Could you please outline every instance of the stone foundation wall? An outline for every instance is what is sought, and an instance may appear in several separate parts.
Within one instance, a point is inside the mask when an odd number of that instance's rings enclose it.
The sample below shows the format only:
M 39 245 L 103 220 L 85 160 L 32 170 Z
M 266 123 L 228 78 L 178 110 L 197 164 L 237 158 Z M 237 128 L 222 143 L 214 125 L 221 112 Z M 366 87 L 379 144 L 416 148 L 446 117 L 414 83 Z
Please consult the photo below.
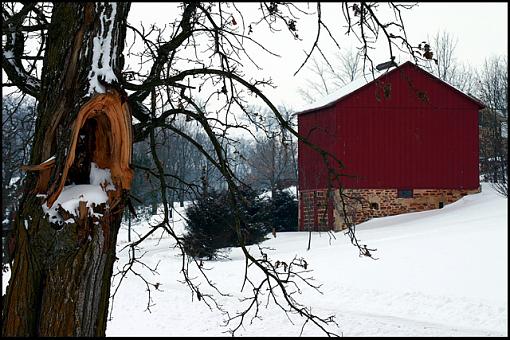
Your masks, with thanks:
M 307 230 L 313 229 L 315 224 L 314 203 L 314 199 L 315 191 L 310 191 L 306 192 L 300 192 L 299 207 L 300 211 L 298 215 L 300 219 L 300 227 L 303 226 L 302 229 Z
M 300 217 L 303 221 L 302 222 L 303 230 L 329 230 L 333 221 L 329 221 L 327 193 L 326 189 L 325 190 L 312 191 L 300 192 L 300 208 L 301 210 Z
M 413 189 L 411 198 L 398 198 L 398 189 L 343 189 L 345 208 L 345 212 L 340 195 L 339 190 L 335 191 L 330 209 L 333 208 L 332 221 L 328 220 L 326 190 L 300 192 L 300 218 L 304 222 L 300 224 L 301 230 L 319 230 L 330 229 L 341 230 L 346 228 L 345 214 L 349 221 L 358 224 L 375 217 L 390 216 L 405 213 L 437 209 L 454 202 L 466 195 L 480 192 L 480 190 L 430 189 Z

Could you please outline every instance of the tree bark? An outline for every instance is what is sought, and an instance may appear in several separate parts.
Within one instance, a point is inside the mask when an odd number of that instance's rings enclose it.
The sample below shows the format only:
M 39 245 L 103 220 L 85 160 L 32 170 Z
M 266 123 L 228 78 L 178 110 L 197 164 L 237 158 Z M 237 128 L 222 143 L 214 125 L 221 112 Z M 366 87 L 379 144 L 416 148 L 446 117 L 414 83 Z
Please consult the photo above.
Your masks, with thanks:
M 111 277 L 115 258 L 115 245 L 124 207 L 124 199 L 131 182 L 132 172 L 129 166 L 132 145 L 131 116 L 122 91 L 114 80 L 120 76 L 127 16 L 129 9 L 129 3 L 105 4 L 81 3 L 54 3 L 52 18 L 47 37 L 47 49 L 44 61 L 35 134 L 30 163 L 39 165 L 25 167 L 28 172 L 20 207 L 15 220 L 13 266 L 2 314 L 2 336 L 105 336 Z M 59 209 L 64 220 L 71 221 L 63 224 L 51 223 L 43 211 L 42 205 L 52 206 L 62 191 L 63 186 L 77 180 L 76 171 L 80 152 L 88 155 L 86 162 L 94 161 L 101 168 L 110 168 L 115 189 L 108 192 L 108 204 L 90 208 L 103 216 L 93 216 L 82 202 L 73 220 Z M 87 138 L 93 141 L 83 152 L 77 145 L 80 134 L 87 134 Z M 54 161 L 44 162 L 54 155 Z

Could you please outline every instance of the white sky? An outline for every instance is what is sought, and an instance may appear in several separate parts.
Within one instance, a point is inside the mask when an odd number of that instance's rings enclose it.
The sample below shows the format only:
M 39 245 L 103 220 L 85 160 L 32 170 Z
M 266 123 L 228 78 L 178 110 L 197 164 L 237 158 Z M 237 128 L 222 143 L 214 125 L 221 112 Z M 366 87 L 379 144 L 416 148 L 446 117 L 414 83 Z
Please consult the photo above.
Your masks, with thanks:
M 406 17 L 410 18 L 406 22 L 410 35 L 418 39 L 422 36 L 432 36 L 437 31 L 448 31 L 458 38 L 457 55 L 461 61 L 469 63 L 474 66 L 481 65 L 486 57 L 493 55 L 508 55 L 508 3 L 485 3 L 475 2 L 453 3 L 420 3 L 418 7 L 410 12 Z
M 421 3 L 416 7 L 403 13 L 403 19 L 406 26 L 409 41 L 415 45 L 431 37 L 438 31 L 448 32 L 458 39 L 456 54 L 458 61 L 478 67 L 483 63 L 484 59 L 493 55 L 508 55 L 508 3 L 469 2 L 437 3 Z M 311 77 L 305 68 L 296 76 L 292 76 L 304 59 L 304 50 L 309 50 L 315 37 L 316 21 L 312 17 L 298 22 L 298 32 L 303 41 L 295 41 L 286 30 L 275 35 L 265 31 L 260 40 L 265 46 L 283 57 L 280 58 L 271 56 L 259 49 L 253 51 L 251 55 L 264 70 L 256 73 L 253 67 L 245 63 L 248 77 L 254 75 L 260 78 L 271 78 L 278 87 L 275 91 L 268 88 L 264 91 L 275 104 L 284 103 L 293 108 L 303 105 L 304 101 L 297 92 L 298 88 L 304 86 L 304 79 Z M 132 4 L 128 21 L 136 26 L 141 20 L 147 28 L 150 23 L 156 23 L 160 26 L 174 20 L 176 3 L 148 3 L 136 2 Z M 329 25 L 343 49 L 348 49 L 360 45 L 351 37 L 345 36 L 339 22 L 344 20 L 337 3 L 324 3 L 322 12 L 325 20 Z M 374 53 L 375 64 L 389 60 L 385 42 Z M 321 41 L 324 50 L 328 51 L 326 46 L 334 46 L 323 30 Z M 256 3 L 239 5 L 237 6 L 248 6 L 249 10 L 245 14 L 245 19 L 256 12 Z M 254 34 L 259 34 L 264 30 L 261 25 Z M 10 92 L 10 88 L 3 88 L 4 92 Z M 315 9 L 315 4 L 311 4 L 310 10 Z M 380 7 L 384 8 L 385 4 L 380 2 Z M 334 50 L 330 49 L 330 58 Z
M 493 55 L 508 55 L 508 3 L 481 3 L 471 2 L 457 3 L 420 3 L 415 8 L 403 12 L 403 19 L 406 26 L 409 41 L 416 45 L 422 41 L 430 40 L 438 31 L 448 32 L 458 39 L 456 54 L 458 61 L 478 67 L 483 63 L 484 59 Z M 253 74 L 254 68 L 245 63 L 249 75 L 254 74 L 267 78 L 270 76 L 278 87 L 275 91 L 269 88 L 265 91 L 274 103 L 283 103 L 295 108 L 305 103 L 296 90 L 304 85 L 303 81 L 308 77 L 307 70 L 303 69 L 297 76 L 292 76 L 304 59 L 304 50 L 309 50 L 315 35 L 317 25 L 315 19 L 306 19 L 298 22 L 298 32 L 303 41 L 296 41 L 285 31 L 275 34 L 265 33 L 260 41 L 268 48 L 283 57 L 279 58 L 271 56 L 259 49 L 251 55 L 264 70 Z M 134 24 L 141 20 L 146 24 L 150 22 L 168 22 L 174 8 L 172 4 L 156 3 L 134 3 L 131 8 L 129 21 Z M 351 37 L 345 36 L 339 24 L 339 18 L 344 20 L 338 4 L 324 3 L 322 11 L 324 19 L 328 22 L 342 48 L 348 49 L 360 45 Z M 374 54 L 375 64 L 389 60 L 385 42 Z M 333 45 L 323 30 L 321 41 L 325 46 Z M 257 9 L 252 3 L 251 8 L 245 15 L 245 19 Z M 256 33 L 264 29 L 260 25 Z M 380 7 L 384 10 L 385 3 L 381 3 Z M 316 9 L 312 3 L 310 9 Z

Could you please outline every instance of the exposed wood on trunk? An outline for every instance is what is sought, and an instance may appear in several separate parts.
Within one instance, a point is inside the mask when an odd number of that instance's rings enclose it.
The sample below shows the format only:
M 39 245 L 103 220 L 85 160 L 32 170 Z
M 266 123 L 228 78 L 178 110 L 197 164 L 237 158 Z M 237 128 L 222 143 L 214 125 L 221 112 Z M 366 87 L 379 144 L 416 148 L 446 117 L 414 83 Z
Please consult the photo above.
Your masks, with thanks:
M 37 165 L 25 165 L 21 166 L 21 169 L 24 171 L 41 171 L 45 170 L 50 169 L 54 166 L 55 166 L 55 160 L 54 158 L 50 160 L 49 160 Z
M 47 161 L 37 165 L 25 165 L 21 167 L 21 170 L 26 172 L 31 171 L 39 171 L 38 180 L 36 186 L 34 190 L 35 193 L 44 193 L 47 188 L 48 183 L 50 179 L 52 169 L 55 165 L 55 159 L 50 160 L 52 161 Z
M 51 169 L 55 164 L 55 160 L 47 161 L 38 165 L 21 167 L 26 171 L 40 171 L 35 192 L 48 194 L 47 206 L 51 207 L 60 194 L 65 184 L 67 176 L 76 156 L 76 149 L 80 132 L 88 120 L 96 120 L 96 128 L 90 133 L 94 133 L 95 147 L 93 151 L 92 160 L 101 168 L 107 168 L 111 170 L 112 180 L 118 190 L 125 189 L 130 189 L 133 173 L 130 167 L 132 152 L 132 143 L 131 116 L 127 102 L 122 101 L 121 94 L 114 89 L 104 94 L 97 94 L 86 103 L 79 112 L 72 126 L 71 143 L 60 180 L 56 182 L 48 189 Z
M 95 119 L 97 122 L 97 127 L 95 133 L 96 146 L 94 151 L 93 160 L 100 168 L 108 168 L 111 170 L 112 180 L 118 190 L 125 189 L 130 189 L 133 172 L 130 167 L 132 151 L 132 141 L 131 118 L 127 102 L 122 103 L 120 94 L 116 90 L 112 90 L 104 94 L 99 94 L 94 97 L 82 107 L 74 123 L 70 148 L 64 167 L 62 176 L 59 182 L 53 184 L 49 191 L 49 196 L 47 202 L 48 207 L 52 206 L 62 190 L 69 170 L 72 165 L 75 158 L 75 152 L 80 130 L 88 119 Z

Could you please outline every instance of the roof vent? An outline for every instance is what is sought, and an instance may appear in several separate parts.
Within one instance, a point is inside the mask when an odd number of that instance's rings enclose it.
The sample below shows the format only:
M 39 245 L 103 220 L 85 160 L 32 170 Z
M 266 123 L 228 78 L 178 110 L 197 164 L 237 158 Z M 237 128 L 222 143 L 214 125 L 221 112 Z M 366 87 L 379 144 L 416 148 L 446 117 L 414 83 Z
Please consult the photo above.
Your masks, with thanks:
M 391 68 L 391 67 L 395 67 L 399 66 L 394 62 L 394 57 L 392 57 L 391 61 L 385 62 L 378 65 L 376 67 L 377 70 L 380 71 Z

